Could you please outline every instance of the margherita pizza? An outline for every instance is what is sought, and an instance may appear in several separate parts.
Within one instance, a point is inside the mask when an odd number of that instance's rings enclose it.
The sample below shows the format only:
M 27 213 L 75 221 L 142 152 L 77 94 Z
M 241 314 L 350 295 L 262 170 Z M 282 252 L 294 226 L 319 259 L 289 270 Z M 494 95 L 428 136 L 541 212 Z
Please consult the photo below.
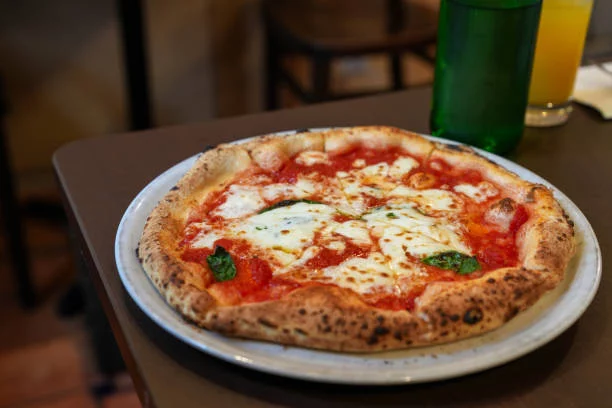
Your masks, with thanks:
M 185 318 L 202 327 L 228 335 L 328 350 L 353 351 L 389 350 L 452 341 L 486 332 L 503 325 L 561 282 L 574 249 L 573 226 L 547 187 L 523 180 L 466 147 L 433 142 L 415 134 L 389 127 L 356 127 L 257 138 L 247 143 L 221 145 L 200 155 L 192 168 L 156 207 L 148 219 L 139 245 L 139 257 L 144 269 L 168 303 Z

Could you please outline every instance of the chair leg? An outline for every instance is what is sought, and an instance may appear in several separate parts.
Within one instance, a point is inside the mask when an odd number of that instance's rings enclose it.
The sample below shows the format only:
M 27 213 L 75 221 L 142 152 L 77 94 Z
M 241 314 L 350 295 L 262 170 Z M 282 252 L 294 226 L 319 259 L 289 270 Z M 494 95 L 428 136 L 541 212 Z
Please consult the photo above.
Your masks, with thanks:
M 149 94 L 147 56 L 145 34 L 145 27 L 142 4 L 141 0 L 117 0 L 117 9 L 120 25 L 120 32 L 122 39 L 123 57 L 125 82 L 127 87 L 130 121 L 130 128 L 135 131 L 152 127 L 151 110 L 151 104 Z
M 24 239 L 22 222 L 17 202 L 5 136 L 3 124 L 0 120 L 0 208 L 2 220 L 4 221 L 5 229 L 8 239 L 8 248 L 18 290 L 19 300 L 23 307 L 28 308 L 34 306 L 36 301 L 33 287 L 30 276 L 30 268 L 27 249 Z
M 390 55 L 390 61 L 393 90 L 401 90 L 403 87 L 403 72 L 401 54 L 394 53 Z
M 387 0 L 386 4 L 387 18 L 387 29 L 388 33 L 393 34 L 399 32 L 402 28 L 404 24 L 403 17 L 406 11 L 405 10 L 404 3 L 400 0 Z M 389 59 L 392 82 L 392 90 L 399 90 L 403 88 L 402 55 L 398 52 L 389 54 Z
M 279 68 L 280 60 L 278 50 L 274 40 L 268 35 L 266 35 L 265 54 L 265 110 L 273 110 L 278 109 L 279 105 L 278 96 L 278 85 L 280 74 L 280 66 Z
M 312 101 L 309 101 L 315 103 L 324 101 L 329 99 L 330 85 L 331 61 L 328 56 L 315 55 L 313 60 L 312 77 Z

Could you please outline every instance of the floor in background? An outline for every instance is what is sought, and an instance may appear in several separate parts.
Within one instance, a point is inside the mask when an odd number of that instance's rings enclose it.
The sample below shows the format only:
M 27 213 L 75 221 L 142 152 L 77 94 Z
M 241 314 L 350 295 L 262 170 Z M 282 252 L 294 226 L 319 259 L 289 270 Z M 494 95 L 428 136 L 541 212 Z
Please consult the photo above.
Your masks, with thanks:
M 39 306 L 30 311 L 24 311 L 17 302 L 14 281 L 8 262 L 4 235 L 0 234 L 0 408 L 87 408 L 91 407 L 116 408 L 141 407 L 128 375 L 122 375 L 122 384 L 117 392 L 98 401 L 92 397 L 89 388 L 99 378 L 89 356 L 86 333 L 80 316 L 69 319 L 60 319 L 56 310 L 58 300 L 68 288 L 75 273 L 65 228 L 61 223 L 29 218 L 26 225 L 28 245 L 32 259 L 32 275 L 40 301 Z

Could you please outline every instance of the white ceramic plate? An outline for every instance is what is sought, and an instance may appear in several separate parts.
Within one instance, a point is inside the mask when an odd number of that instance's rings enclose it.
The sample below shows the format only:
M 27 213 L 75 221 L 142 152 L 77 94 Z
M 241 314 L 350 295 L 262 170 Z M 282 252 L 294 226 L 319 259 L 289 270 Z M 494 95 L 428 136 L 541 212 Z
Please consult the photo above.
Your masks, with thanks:
M 560 286 L 546 295 L 532 307 L 501 328 L 485 335 L 445 345 L 417 348 L 408 350 L 365 354 L 326 352 L 225 337 L 199 328 L 186 322 L 164 301 L 141 267 L 135 253 L 146 219 L 157 203 L 192 165 L 197 157 L 188 158 L 160 175 L 141 191 L 125 212 L 118 229 L 115 245 L 116 262 L 121 279 L 127 291 L 143 311 L 160 326 L 181 340 L 200 350 L 230 362 L 261 371 L 295 378 L 334 383 L 357 384 L 395 384 L 441 380 L 479 371 L 499 365 L 522 356 L 552 340 L 572 325 L 584 312 L 594 297 L 601 278 L 601 255 L 597 240 L 591 227 L 584 215 L 563 193 L 535 174 L 507 160 L 485 152 L 480 153 L 528 180 L 550 186 L 558 199 L 575 224 L 579 250 L 568 268 L 566 278 Z

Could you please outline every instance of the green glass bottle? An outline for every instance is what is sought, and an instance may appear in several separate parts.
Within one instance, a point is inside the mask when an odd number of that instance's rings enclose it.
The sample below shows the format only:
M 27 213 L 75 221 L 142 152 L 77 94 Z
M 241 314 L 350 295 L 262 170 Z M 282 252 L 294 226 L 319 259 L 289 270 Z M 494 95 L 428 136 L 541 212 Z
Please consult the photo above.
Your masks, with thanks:
M 522 136 L 529 84 L 542 0 L 441 0 L 433 101 L 430 124 L 433 135 L 460 141 L 495 153 L 504 154 L 515 148 Z

